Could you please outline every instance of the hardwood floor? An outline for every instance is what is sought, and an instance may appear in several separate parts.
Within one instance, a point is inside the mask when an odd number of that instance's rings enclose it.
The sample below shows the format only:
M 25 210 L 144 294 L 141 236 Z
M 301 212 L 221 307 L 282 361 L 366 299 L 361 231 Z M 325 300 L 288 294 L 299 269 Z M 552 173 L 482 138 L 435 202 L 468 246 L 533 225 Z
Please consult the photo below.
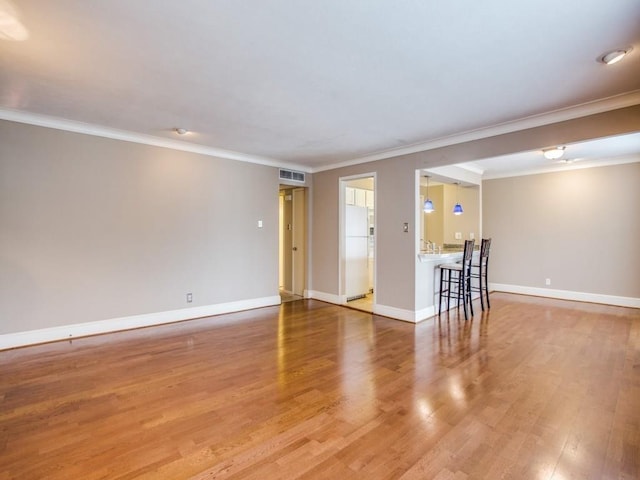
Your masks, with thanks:
M 491 294 L 491 311 L 466 322 L 455 313 L 414 325 L 312 300 L 182 323 L 0 352 L 0 479 L 301 479 L 583 479 L 640 478 L 640 310 L 502 294 Z

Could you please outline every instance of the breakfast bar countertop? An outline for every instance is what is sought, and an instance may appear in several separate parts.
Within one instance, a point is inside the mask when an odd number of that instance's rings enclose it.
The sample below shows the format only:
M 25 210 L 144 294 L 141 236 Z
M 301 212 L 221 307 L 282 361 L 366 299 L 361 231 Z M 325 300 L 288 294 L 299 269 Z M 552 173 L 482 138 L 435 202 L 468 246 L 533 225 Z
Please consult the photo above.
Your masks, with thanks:
M 462 258 L 464 252 L 447 251 L 449 252 L 445 251 L 441 253 L 432 253 L 420 252 L 418 255 L 420 262 L 424 262 L 455 259 Z

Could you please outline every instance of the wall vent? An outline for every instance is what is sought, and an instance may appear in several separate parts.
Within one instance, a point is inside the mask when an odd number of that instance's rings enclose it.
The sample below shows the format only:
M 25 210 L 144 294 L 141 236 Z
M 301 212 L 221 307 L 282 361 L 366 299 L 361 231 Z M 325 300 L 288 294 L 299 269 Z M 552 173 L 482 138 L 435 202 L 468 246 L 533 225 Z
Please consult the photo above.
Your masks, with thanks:
M 305 173 L 290 170 L 280 169 L 279 172 L 279 178 L 282 179 L 294 181 L 304 183 L 305 181 Z

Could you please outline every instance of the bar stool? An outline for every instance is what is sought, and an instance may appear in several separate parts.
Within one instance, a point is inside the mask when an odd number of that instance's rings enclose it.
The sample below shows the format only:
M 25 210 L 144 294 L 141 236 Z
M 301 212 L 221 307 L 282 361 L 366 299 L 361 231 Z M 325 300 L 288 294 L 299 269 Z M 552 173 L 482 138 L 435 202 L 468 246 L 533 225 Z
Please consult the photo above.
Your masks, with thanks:
M 478 279 L 478 287 L 471 285 L 471 291 L 474 292 L 476 291 L 480 293 L 481 307 L 483 312 L 485 310 L 484 303 L 484 296 L 486 295 L 487 308 L 490 308 L 488 284 L 488 268 L 491 243 L 491 238 L 486 239 L 482 239 L 481 243 L 480 256 L 477 262 L 472 262 L 471 269 L 471 279 Z
M 450 307 L 450 301 L 453 295 L 457 300 L 457 308 L 459 308 L 461 299 L 464 307 L 465 321 L 468 317 L 467 302 L 472 316 L 474 315 L 471 297 L 471 266 L 475 240 L 465 240 L 463 258 L 461 263 L 447 264 L 440 265 L 440 291 L 438 311 L 439 316 L 441 311 L 443 297 L 446 296 L 447 300 L 447 311 Z M 457 288 L 452 291 L 452 284 Z M 444 288 L 446 283 L 446 289 Z

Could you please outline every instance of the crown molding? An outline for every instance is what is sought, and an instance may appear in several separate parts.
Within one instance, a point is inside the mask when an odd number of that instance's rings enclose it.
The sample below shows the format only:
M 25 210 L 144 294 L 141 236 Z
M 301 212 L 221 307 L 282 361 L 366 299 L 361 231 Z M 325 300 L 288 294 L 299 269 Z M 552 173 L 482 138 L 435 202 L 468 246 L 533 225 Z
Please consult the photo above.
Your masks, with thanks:
M 420 152 L 495 136 L 561 122 L 640 104 L 640 89 L 630 92 L 578 105 L 495 125 L 435 139 L 430 141 L 418 143 L 404 147 L 381 151 L 350 160 L 312 169 L 312 173 L 335 169 Z
M 193 143 L 122 130 L 40 114 L 8 109 L 0 109 L 0 119 L 77 133 L 171 149 L 227 159 L 281 168 L 287 168 L 308 173 L 315 173 L 434 149 L 555 123 L 640 104 L 640 89 L 630 92 L 587 103 L 492 126 L 465 132 L 403 147 L 378 152 L 346 161 L 314 168 L 306 165 L 286 162 L 277 159 L 211 147 Z
M 307 173 L 311 173 L 310 167 L 302 165 L 288 163 L 276 159 L 216 148 L 188 142 L 138 133 L 45 115 L 9 109 L 0 109 L 0 120 L 4 120 L 88 135 L 129 142 L 200 154 L 208 156 L 251 163 L 282 168 L 289 168 Z

